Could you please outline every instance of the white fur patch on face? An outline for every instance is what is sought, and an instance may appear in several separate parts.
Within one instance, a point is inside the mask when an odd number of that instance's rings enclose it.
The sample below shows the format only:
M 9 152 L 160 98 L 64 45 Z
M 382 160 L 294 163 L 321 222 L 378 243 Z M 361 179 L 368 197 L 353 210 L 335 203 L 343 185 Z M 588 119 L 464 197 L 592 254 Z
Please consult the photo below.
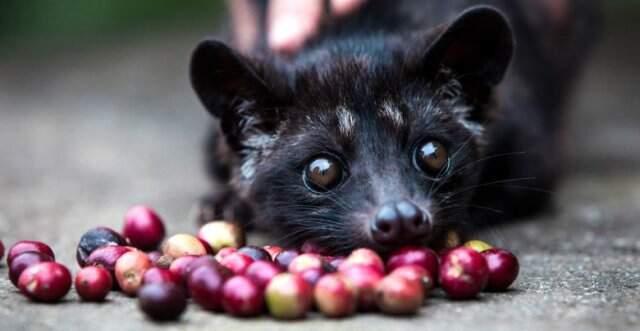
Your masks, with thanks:
M 472 134 L 473 136 L 480 137 L 484 134 L 484 127 L 480 124 L 469 120 L 468 115 L 472 108 L 468 106 L 458 106 L 453 108 L 453 113 L 456 115 L 457 121 L 460 124 Z
M 336 113 L 338 120 L 338 129 L 341 134 L 346 137 L 350 137 L 353 135 L 355 128 L 355 118 L 351 112 L 347 108 L 343 107 L 339 107 Z
M 256 170 L 255 167 L 255 162 L 256 164 L 255 158 L 250 158 L 245 159 L 240 168 L 240 172 L 242 177 L 244 180 L 248 180 L 252 179 L 255 175 Z
M 403 115 L 401 111 L 395 107 L 391 101 L 384 101 L 381 107 L 378 112 L 379 116 L 390 121 L 396 127 L 402 127 L 404 124 L 404 120 Z
M 257 163 L 261 160 L 269 156 L 275 142 L 279 138 L 279 133 L 273 134 L 268 134 L 259 132 L 250 136 L 244 143 L 246 147 L 246 151 L 244 154 L 243 161 L 240 167 L 240 174 L 243 180 L 248 181 L 252 181 L 255 175 Z
M 484 131 L 484 127 L 478 123 L 472 122 L 466 119 L 462 118 L 457 121 L 475 136 L 479 137 L 483 135 Z
M 266 151 L 270 149 L 278 138 L 278 134 L 273 134 L 257 133 L 250 136 L 244 143 L 244 145 L 251 148 L 251 149 L 260 150 Z

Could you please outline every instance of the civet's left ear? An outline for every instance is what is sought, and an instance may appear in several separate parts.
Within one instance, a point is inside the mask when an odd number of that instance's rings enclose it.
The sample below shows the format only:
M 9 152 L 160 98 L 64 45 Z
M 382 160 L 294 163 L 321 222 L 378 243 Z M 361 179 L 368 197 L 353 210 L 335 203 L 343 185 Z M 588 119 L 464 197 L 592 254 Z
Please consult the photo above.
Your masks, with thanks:
M 261 132 L 270 132 L 277 126 L 279 119 L 278 108 L 274 106 L 278 99 L 274 90 L 265 80 L 265 71 L 266 64 L 249 59 L 230 48 L 222 42 L 214 40 L 205 40 L 198 45 L 192 55 L 190 76 L 193 88 L 208 112 L 220 120 L 220 125 L 229 145 L 235 149 L 244 149 L 244 143 L 250 133 Z
M 193 88 L 207 110 L 216 117 L 223 117 L 229 112 L 235 112 L 234 103 L 244 100 L 258 103 L 268 99 L 270 93 L 269 88 L 250 61 L 220 41 L 214 40 L 205 40 L 199 44 L 193 53 L 191 61 L 190 76 Z
M 466 10 L 457 17 L 436 39 L 428 49 L 423 60 L 423 64 L 429 75 L 435 75 L 444 68 L 450 69 L 456 78 L 460 81 L 468 96 L 481 100 L 486 97 L 486 93 L 492 87 L 501 82 L 510 64 L 514 49 L 514 43 L 512 30 L 505 16 L 497 9 L 487 6 L 477 6 Z

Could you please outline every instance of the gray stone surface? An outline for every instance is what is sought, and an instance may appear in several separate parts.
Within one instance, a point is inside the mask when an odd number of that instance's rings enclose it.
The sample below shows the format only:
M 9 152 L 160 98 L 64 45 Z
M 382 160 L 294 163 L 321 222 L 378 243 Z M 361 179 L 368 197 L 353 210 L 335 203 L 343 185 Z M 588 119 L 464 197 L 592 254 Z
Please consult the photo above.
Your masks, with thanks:
M 64 302 L 55 305 L 33 304 L 17 294 L 6 277 L 6 266 L 0 266 L 0 331 L 11 330 L 242 330 L 416 330 L 636 330 L 640 329 L 640 154 L 640 111 L 638 49 L 627 40 L 638 40 L 625 29 L 606 35 L 576 99 L 567 134 L 569 163 L 567 180 L 556 194 L 557 210 L 552 214 L 489 231 L 481 237 L 514 250 L 521 257 L 522 273 L 512 292 L 486 295 L 477 301 L 451 303 L 438 294 L 413 318 L 393 318 L 370 314 L 337 321 L 322 319 L 315 315 L 303 322 L 276 322 L 267 318 L 240 320 L 203 312 L 192 304 L 181 323 L 158 325 L 145 320 L 132 299 L 113 294 L 106 304 L 80 304 L 73 291 Z M 199 164 L 199 150 L 208 119 L 189 90 L 186 77 L 187 54 L 202 33 L 196 32 L 165 36 L 160 40 L 134 41 L 93 50 L 77 50 L 44 58 L 26 57 L 0 60 L 0 237 L 7 245 L 18 239 L 39 239 L 51 244 L 62 262 L 74 267 L 74 248 L 83 231 L 98 224 L 119 228 L 123 213 L 130 204 L 142 202 L 154 205 L 167 220 L 170 233 L 196 231 L 189 217 L 193 202 L 206 187 Z

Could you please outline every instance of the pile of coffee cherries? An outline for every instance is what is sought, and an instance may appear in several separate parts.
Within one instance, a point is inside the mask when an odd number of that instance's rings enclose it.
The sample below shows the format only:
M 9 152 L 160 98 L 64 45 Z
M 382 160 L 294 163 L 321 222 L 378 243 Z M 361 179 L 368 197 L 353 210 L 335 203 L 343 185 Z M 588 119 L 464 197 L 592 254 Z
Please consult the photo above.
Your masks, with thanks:
M 315 244 L 307 243 L 298 250 L 287 249 L 277 246 L 247 246 L 242 229 L 234 223 L 217 221 L 204 225 L 196 235 L 177 234 L 165 239 L 165 228 L 161 219 L 155 211 L 145 206 L 135 206 L 126 213 L 122 233 L 103 227 L 92 228 L 82 236 L 77 248 L 76 257 L 80 269 L 76 274 L 74 284 L 78 294 L 84 301 L 103 301 L 113 289 L 137 298 L 140 309 L 152 320 L 176 320 L 185 311 L 189 298 L 204 310 L 225 313 L 240 317 L 257 316 L 267 312 L 276 319 L 300 319 L 314 308 L 325 316 L 334 318 L 345 317 L 360 311 L 378 311 L 386 314 L 403 315 L 415 313 L 434 289 L 440 287 L 449 298 L 457 300 L 476 298 L 481 291 L 504 291 L 515 281 L 519 270 L 518 259 L 509 252 L 476 240 L 467 242 L 463 246 L 446 249 L 438 253 L 426 247 L 405 247 L 389 254 L 385 261 L 375 252 L 366 248 L 356 249 L 347 256 L 326 256 Z M 9 249 L 7 259 L 10 278 L 23 294 L 35 301 L 51 302 L 61 300 L 72 287 L 72 275 L 66 267 L 56 262 L 53 251 L 44 243 L 33 241 L 20 241 Z M 5 251 L 0 241 L 0 257 Z

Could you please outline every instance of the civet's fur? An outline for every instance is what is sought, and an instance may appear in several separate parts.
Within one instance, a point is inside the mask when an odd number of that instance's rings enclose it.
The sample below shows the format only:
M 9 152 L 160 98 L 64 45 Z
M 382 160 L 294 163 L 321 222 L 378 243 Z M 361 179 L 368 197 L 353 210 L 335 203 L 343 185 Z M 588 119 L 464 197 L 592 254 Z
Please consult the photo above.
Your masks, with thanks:
M 251 56 L 241 55 L 219 41 L 204 41 L 195 51 L 191 66 L 192 84 L 207 110 L 219 120 L 207 146 L 208 169 L 219 190 L 204 200 L 208 217 L 233 219 L 273 233 L 283 244 L 297 244 L 309 238 L 337 252 L 357 246 L 377 247 L 367 234 L 368 223 L 381 203 L 397 199 L 409 199 L 434 216 L 435 240 L 443 229 L 472 226 L 529 215 L 547 206 L 562 168 L 561 133 L 564 106 L 573 83 L 587 55 L 596 23 L 596 10 L 590 1 L 569 0 L 571 9 L 563 21 L 551 21 L 537 1 L 515 0 L 476 1 L 466 0 L 372 0 L 354 15 L 325 22 L 320 34 L 294 57 L 279 57 L 258 46 Z M 302 182 L 302 169 L 312 156 L 329 152 L 344 161 L 349 177 L 335 190 L 322 194 L 311 192 Z M 436 138 L 447 146 L 451 159 L 451 167 L 436 181 L 424 177 L 411 163 L 412 148 L 425 138 Z

